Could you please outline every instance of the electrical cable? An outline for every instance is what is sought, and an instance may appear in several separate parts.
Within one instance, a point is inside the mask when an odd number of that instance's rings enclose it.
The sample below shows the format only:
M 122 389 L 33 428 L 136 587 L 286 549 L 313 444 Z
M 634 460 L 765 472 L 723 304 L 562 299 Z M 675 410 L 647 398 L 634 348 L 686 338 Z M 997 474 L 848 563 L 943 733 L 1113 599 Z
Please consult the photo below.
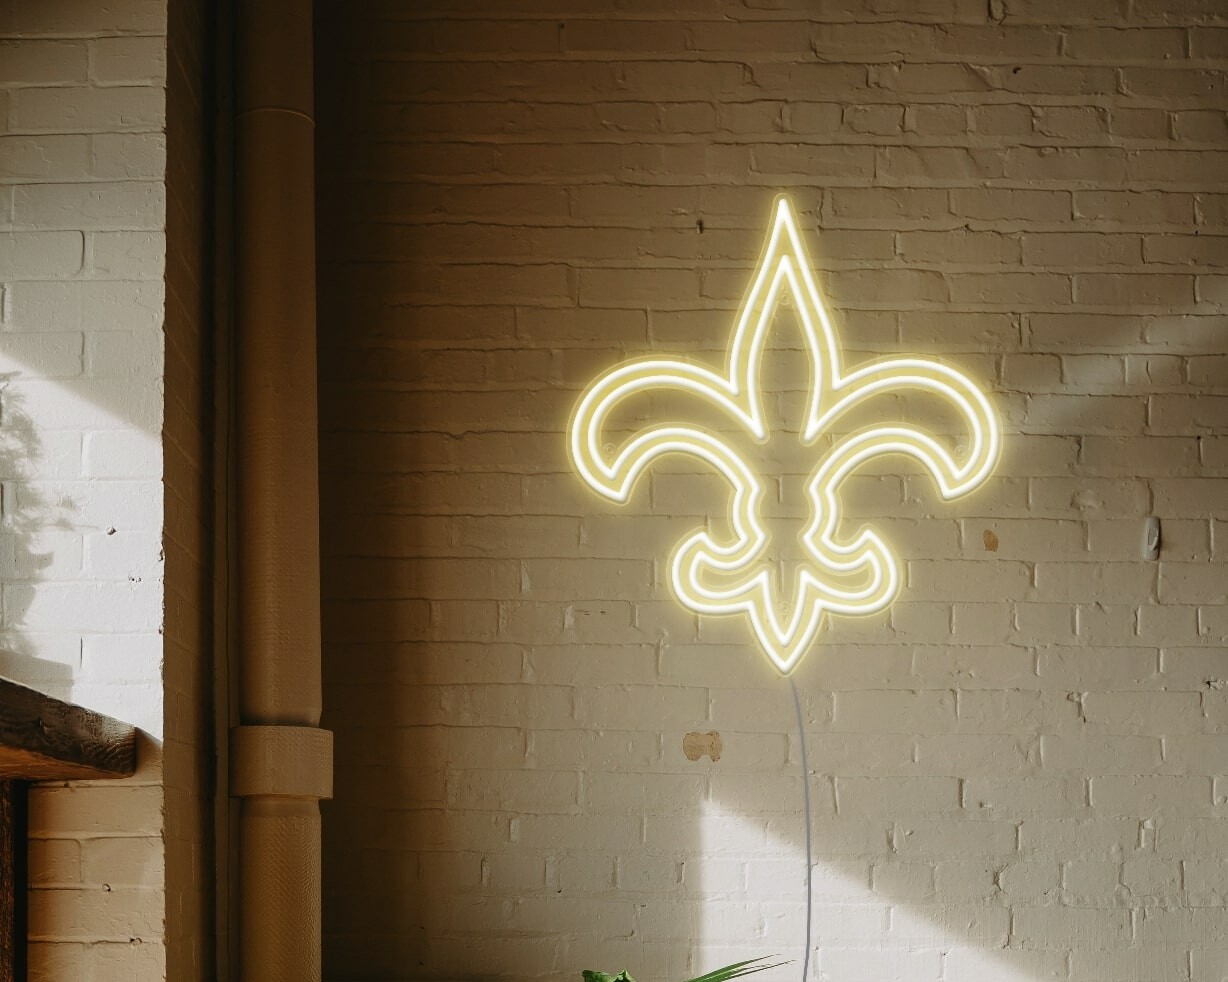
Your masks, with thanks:
M 789 675 L 788 679 L 791 690 L 798 723 L 803 781 L 805 816 L 806 863 L 806 919 L 805 946 L 803 962 L 802 982 L 807 982 L 811 947 L 812 907 L 813 907 L 812 874 L 813 865 L 812 858 L 811 806 L 809 782 L 809 773 L 804 722 L 799 693 L 793 678 Z

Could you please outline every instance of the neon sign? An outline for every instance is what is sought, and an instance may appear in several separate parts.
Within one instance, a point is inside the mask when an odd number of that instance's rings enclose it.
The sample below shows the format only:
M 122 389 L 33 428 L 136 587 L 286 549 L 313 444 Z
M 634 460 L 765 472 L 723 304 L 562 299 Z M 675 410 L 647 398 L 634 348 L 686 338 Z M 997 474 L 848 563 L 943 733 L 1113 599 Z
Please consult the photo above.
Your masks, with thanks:
M 699 615 L 745 615 L 761 649 L 782 674 L 790 674 L 813 642 L 826 614 L 866 616 L 885 609 L 900 591 L 900 566 L 885 542 L 872 528 L 863 527 L 849 538 L 840 538 L 840 487 L 847 477 L 868 461 L 886 454 L 904 454 L 925 466 L 946 501 L 967 494 L 988 478 L 1001 451 L 1001 426 L 987 398 L 964 374 L 940 362 L 912 357 L 874 361 L 845 373 L 837 337 L 817 285 L 787 196 L 776 199 L 772 229 L 741 308 L 723 372 L 687 359 L 651 357 L 629 360 L 603 373 L 588 387 L 576 407 L 567 432 L 570 458 L 583 481 L 598 494 L 619 504 L 627 502 L 639 478 L 654 461 L 667 454 L 692 455 L 714 468 L 730 485 L 729 537 L 698 528 L 677 546 L 670 561 L 670 580 L 676 598 Z M 766 484 L 722 434 L 701 425 L 667 422 L 642 428 L 620 446 L 608 445 L 612 414 L 627 397 L 647 392 L 689 393 L 738 426 L 757 444 L 768 441 L 760 374 L 767 334 L 787 286 L 811 362 L 811 383 L 800 441 L 810 447 L 840 418 L 882 393 L 916 389 L 939 397 L 957 414 L 969 440 L 960 453 L 908 419 L 839 434 L 820 454 L 805 483 L 811 518 L 797 538 L 805 558 L 795 573 L 791 599 L 777 598 L 768 563 L 770 536 L 761 520 Z

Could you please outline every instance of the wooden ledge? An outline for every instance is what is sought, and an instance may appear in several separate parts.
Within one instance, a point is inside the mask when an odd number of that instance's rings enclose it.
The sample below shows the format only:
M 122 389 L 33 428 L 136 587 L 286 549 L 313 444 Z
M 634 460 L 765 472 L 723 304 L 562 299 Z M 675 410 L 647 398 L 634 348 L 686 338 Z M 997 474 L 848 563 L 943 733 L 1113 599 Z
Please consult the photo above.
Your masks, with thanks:
M 0 779 L 28 781 L 101 779 L 127 777 L 134 773 L 136 764 L 136 733 L 134 727 L 93 711 L 58 700 L 7 679 L 0 678 Z

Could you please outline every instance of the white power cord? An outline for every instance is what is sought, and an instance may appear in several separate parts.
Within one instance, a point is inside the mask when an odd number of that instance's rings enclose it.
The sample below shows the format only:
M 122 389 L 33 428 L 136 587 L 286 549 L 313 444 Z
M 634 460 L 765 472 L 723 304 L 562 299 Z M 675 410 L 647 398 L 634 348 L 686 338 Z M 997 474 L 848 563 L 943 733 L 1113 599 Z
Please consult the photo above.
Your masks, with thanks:
M 811 945 L 812 905 L 813 901 L 812 888 L 812 877 L 811 808 L 808 763 L 804 722 L 799 693 L 793 678 L 789 675 L 788 679 L 792 693 L 798 723 L 803 777 L 805 815 L 806 865 L 806 924 L 802 982 L 807 982 Z

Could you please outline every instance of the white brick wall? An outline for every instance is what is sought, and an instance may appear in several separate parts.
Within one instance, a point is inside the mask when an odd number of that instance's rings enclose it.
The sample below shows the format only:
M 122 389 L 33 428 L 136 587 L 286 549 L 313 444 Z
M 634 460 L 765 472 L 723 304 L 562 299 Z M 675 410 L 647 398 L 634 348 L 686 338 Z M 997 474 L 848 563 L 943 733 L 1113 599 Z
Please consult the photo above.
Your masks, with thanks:
M 3 499 L 0 674 L 133 723 L 142 729 L 139 772 L 133 781 L 37 788 L 30 798 L 30 979 L 162 979 L 164 902 L 161 789 L 163 568 L 162 409 L 163 364 L 165 4 L 140 0 L 105 5 L 58 2 L 7 4 L 0 16 L 0 368 L 0 485 Z
M 661 564 L 681 533 L 725 504 L 696 467 L 661 467 L 622 510 L 593 499 L 567 467 L 562 430 L 582 385 L 627 354 L 680 352 L 717 359 L 762 240 L 773 194 L 791 191 L 852 358 L 910 352 L 948 356 L 991 389 L 1009 435 L 1000 468 L 980 493 L 943 505 L 926 477 L 890 466 L 852 480 L 844 497 L 851 521 L 874 520 L 905 557 L 908 584 L 888 616 L 836 622 L 799 668 L 814 810 L 815 980 L 1218 982 L 1228 977 L 1228 920 L 1221 859 L 1228 844 L 1227 618 L 1228 374 L 1224 352 L 1228 13 L 1221 2 L 922 0 L 909 4 L 705 2 L 585 4 L 322 4 L 320 237 L 327 725 L 337 731 L 337 798 L 326 810 L 326 958 L 329 979 L 576 977 L 586 967 L 664 980 L 773 951 L 796 960 L 773 977 L 797 978 L 804 926 L 801 754 L 788 690 L 749 644 L 742 624 L 690 617 L 671 598 Z M 720 761 L 686 759 L 683 735 L 717 730 L 724 744 Z M 1161 561 L 1140 560 L 1145 516 L 1163 519 Z

